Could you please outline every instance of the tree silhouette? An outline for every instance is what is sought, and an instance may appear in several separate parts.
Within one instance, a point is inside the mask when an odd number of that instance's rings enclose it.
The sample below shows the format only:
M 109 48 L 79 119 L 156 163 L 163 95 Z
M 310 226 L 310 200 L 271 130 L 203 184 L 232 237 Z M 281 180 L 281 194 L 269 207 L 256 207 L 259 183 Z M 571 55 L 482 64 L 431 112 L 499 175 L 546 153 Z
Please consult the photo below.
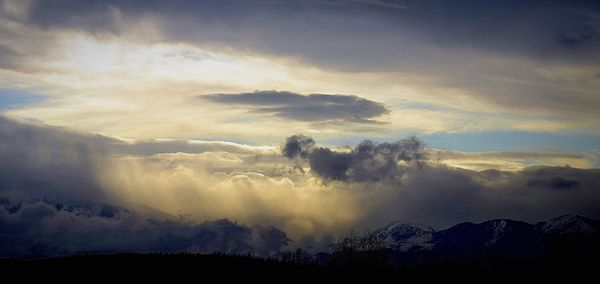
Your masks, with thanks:
M 381 267 L 389 265 L 385 253 L 385 249 L 383 241 L 374 231 L 367 231 L 362 234 L 356 234 L 352 231 L 351 231 L 343 237 L 337 240 L 333 245 L 332 250 L 331 263 L 335 265 L 344 267 L 351 266 L 374 266 Z

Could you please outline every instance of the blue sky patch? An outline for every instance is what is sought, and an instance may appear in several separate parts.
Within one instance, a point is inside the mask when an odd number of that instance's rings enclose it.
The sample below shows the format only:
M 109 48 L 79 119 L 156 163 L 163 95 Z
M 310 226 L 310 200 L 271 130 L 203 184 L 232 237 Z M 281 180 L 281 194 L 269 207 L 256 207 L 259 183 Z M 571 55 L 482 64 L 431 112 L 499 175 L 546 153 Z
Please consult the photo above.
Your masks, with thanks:
M 0 113 L 9 109 L 19 108 L 27 105 L 38 103 L 45 100 L 45 96 L 38 95 L 26 90 L 4 88 L 0 88 Z

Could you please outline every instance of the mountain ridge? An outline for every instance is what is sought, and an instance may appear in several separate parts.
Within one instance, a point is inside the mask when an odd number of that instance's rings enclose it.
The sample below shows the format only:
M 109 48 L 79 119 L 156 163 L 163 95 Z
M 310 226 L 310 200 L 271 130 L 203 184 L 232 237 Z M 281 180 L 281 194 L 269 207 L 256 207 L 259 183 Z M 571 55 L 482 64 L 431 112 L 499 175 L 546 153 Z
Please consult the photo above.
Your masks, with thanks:
M 442 230 L 436 230 L 427 224 L 394 222 L 373 231 L 382 244 L 385 250 L 398 257 L 432 255 L 450 255 L 462 258 L 467 258 L 482 252 L 526 258 L 535 257 L 543 257 L 556 251 L 580 253 L 592 248 L 597 248 L 600 237 L 600 221 L 579 215 L 572 214 L 560 216 L 536 223 L 530 223 L 509 219 L 494 219 L 479 223 L 463 222 Z M 88 229 L 95 229 L 90 222 L 97 222 L 102 225 L 124 222 L 128 224 L 138 224 L 132 228 L 153 228 L 157 240 L 147 239 L 151 244 L 165 242 L 170 250 L 176 251 L 178 247 L 183 248 L 201 246 L 205 236 L 214 243 L 220 241 L 209 236 L 220 236 L 222 227 L 240 233 L 231 239 L 232 246 L 237 248 L 240 243 L 245 248 L 253 246 L 254 250 L 270 256 L 285 253 L 285 249 L 294 249 L 296 245 L 283 246 L 288 240 L 286 234 L 275 227 L 258 225 L 246 226 L 229 221 L 223 226 L 219 220 L 202 224 L 183 223 L 178 225 L 176 217 L 162 211 L 148 207 L 124 207 L 82 200 L 71 200 L 56 198 L 33 198 L 13 202 L 3 197 L 0 201 L 0 209 L 4 210 L 6 215 L 19 214 L 25 209 L 40 214 L 40 218 L 54 214 L 52 210 L 56 210 L 57 214 L 68 214 L 87 221 L 80 225 Z M 25 233 L 11 219 L 7 219 L 6 229 L 17 230 L 13 234 Z M 309 253 L 315 257 L 321 253 L 330 254 L 324 250 L 314 250 Z M 171 236 L 168 230 L 175 230 L 181 234 L 178 239 Z M 43 204 L 47 207 L 37 207 L 36 212 L 31 209 L 37 204 Z M 38 216 L 30 215 L 14 215 L 22 218 Z M 278 245 L 270 245 L 271 240 L 275 240 Z M 107 229 L 105 233 L 112 234 L 112 229 Z M 230 249 L 226 251 L 248 251 Z M 37 223 L 23 223 L 22 225 L 35 224 Z M 225 246 L 218 245 L 213 247 L 220 248 Z M 187 242 L 191 246 L 182 246 Z M 51 212 L 44 208 L 52 208 Z
M 438 255 L 447 255 L 463 259 L 489 254 L 526 259 L 544 258 L 552 254 L 563 253 L 576 255 L 587 254 L 587 250 L 592 250 L 599 247 L 598 240 L 600 240 L 600 220 L 572 214 L 559 216 L 545 221 L 530 223 L 509 219 L 493 219 L 479 223 L 463 222 L 443 230 L 426 232 L 410 225 L 394 222 L 394 227 L 403 228 L 403 231 L 414 232 L 410 234 L 399 234 L 387 227 L 376 230 L 386 249 L 398 258 L 404 258 L 409 256 Z

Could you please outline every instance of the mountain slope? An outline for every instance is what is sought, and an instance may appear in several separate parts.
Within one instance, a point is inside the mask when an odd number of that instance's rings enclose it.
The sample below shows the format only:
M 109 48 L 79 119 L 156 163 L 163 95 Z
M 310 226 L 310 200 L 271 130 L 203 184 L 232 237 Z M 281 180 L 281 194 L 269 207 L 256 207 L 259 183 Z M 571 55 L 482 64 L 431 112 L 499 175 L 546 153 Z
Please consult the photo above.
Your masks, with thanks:
M 570 234 L 594 234 L 600 232 L 600 221 L 592 219 L 577 215 L 563 215 L 543 222 L 537 223 L 536 226 L 537 229 L 545 234 L 563 235 Z
M 505 257 L 517 257 L 521 259 L 539 259 L 556 255 L 587 255 L 594 251 L 598 251 L 600 239 L 600 221 L 576 215 L 565 215 L 534 224 L 506 219 L 496 219 L 476 224 L 468 222 L 459 224 L 444 230 L 436 231 L 425 225 L 393 223 L 376 231 L 388 250 L 398 258 L 419 259 L 423 256 L 435 256 L 444 255 L 461 258 L 468 258 L 490 254 Z
M 431 241 L 435 231 L 432 227 L 422 224 L 418 224 L 394 222 L 376 231 L 376 233 L 383 241 L 386 247 L 401 251 L 406 251 L 426 249 L 431 249 L 432 247 Z

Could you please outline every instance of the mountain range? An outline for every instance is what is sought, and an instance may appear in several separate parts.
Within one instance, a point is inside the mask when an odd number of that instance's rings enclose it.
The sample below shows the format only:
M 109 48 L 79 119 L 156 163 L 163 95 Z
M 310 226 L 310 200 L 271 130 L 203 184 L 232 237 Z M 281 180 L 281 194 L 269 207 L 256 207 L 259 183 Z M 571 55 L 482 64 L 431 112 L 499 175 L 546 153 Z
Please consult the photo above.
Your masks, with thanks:
M 398 260 L 411 260 L 431 257 L 448 256 L 459 259 L 478 258 L 486 256 L 532 260 L 563 256 L 591 256 L 599 251 L 600 233 L 600 221 L 577 215 L 565 215 L 533 224 L 521 221 L 506 219 L 496 219 L 476 224 L 468 222 L 462 223 L 443 230 L 437 231 L 426 225 L 394 222 L 375 231 L 377 235 L 383 242 L 385 248 Z
M 7 242 L 5 247 L 0 244 L 0 254 L 19 255 L 13 252 L 15 244 L 23 245 L 27 252 L 32 244 L 37 248 L 41 245 L 62 248 L 66 243 L 71 246 L 57 251 L 66 253 L 91 252 L 90 248 L 100 247 L 94 251 L 110 252 L 116 250 L 123 251 L 130 243 L 127 238 L 137 238 L 136 244 L 142 244 L 136 251 L 148 248 L 173 252 L 178 250 L 194 252 L 198 251 L 232 253 L 241 252 L 271 257 L 295 248 L 293 242 L 289 243 L 285 233 L 273 227 L 265 227 L 257 225 L 247 226 L 226 220 L 219 220 L 196 225 L 186 222 L 180 223 L 178 217 L 154 208 L 140 205 L 122 207 L 86 201 L 54 198 L 35 198 L 17 202 L 2 197 L 0 201 L 0 226 L 4 231 L 0 238 Z M 600 221 L 577 215 L 565 215 L 536 223 L 505 219 L 497 219 L 479 223 L 464 222 L 443 230 L 436 230 L 429 225 L 395 222 L 374 231 L 388 255 L 401 262 L 412 262 L 438 258 L 442 256 L 463 259 L 487 257 L 505 257 L 532 260 L 566 255 L 591 257 L 600 251 Z M 52 222 L 66 226 L 64 231 L 49 233 L 45 226 L 45 222 Z M 98 246 L 93 243 L 96 235 L 109 243 Z M 328 250 L 317 254 L 318 258 L 329 254 Z M 73 227 L 85 229 L 84 233 L 77 232 Z M 210 248 L 202 249 L 208 243 L 212 244 Z M 9 248 L 11 240 L 16 243 Z M 144 239 L 137 235 L 143 233 Z M 54 249 L 51 254 L 57 253 Z

